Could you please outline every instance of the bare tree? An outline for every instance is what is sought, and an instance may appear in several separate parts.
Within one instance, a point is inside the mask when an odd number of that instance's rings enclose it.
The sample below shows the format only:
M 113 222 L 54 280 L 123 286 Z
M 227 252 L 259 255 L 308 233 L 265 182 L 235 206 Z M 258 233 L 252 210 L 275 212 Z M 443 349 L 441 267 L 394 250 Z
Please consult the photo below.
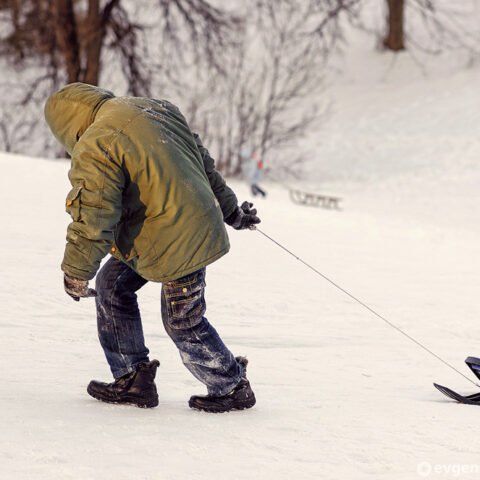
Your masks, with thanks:
M 386 48 L 393 51 L 400 51 L 410 46 L 432 54 L 437 54 L 446 50 L 463 50 L 478 55 L 480 44 L 480 34 L 478 27 L 479 12 L 476 0 L 470 0 L 462 2 L 457 2 L 425 0 L 386 0 L 387 12 L 387 24 L 386 33 L 383 43 Z M 471 20 L 477 18 L 476 22 Z
M 28 119 L 19 118 L 13 113 L 9 112 L 5 112 L 0 119 L 0 140 L 3 144 L 5 152 L 11 152 L 14 150 L 14 146 L 20 143 L 27 141 L 31 136 L 37 122 L 33 119 L 28 120 Z
M 383 43 L 386 48 L 393 51 L 405 50 L 404 33 L 404 18 L 405 0 L 387 0 L 388 9 L 387 22 L 387 32 Z
M 225 73 L 223 65 L 230 48 L 235 42 L 235 38 L 243 24 L 243 19 L 240 15 L 231 13 L 214 6 L 206 0 L 158 0 L 161 10 L 161 21 L 162 43 L 171 53 L 172 49 L 185 66 L 189 52 L 193 54 L 195 60 L 201 59 L 209 68 L 213 67 L 220 72 Z M 184 48 L 187 42 L 193 48 Z
M 48 92 L 65 82 L 80 81 L 97 84 L 102 75 L 110 75 L 112 64 L 119 64 L 129 93 L 136 95 L 179 95 L 179 102 L 187 107 L 188 115 L 218 159 L 218 167 L 228 174 L 238 174 L 241 170 L 241 150 L 247 144 L 264 158 L 279 164 L 280 153 L 304 135 L 324 113 L 313 99 L 322 85 L 322 68 L 325 57 L 318 55 L 318 44 L 313 43 L 306 27 L 318 6 L 310 2 L 300 5 L 292 0 L 248 0 L 234 13 L 217 8 L 205 0 L 157 0 L 158 9 L 152 9 L 150 1 L 142 0 L 128 7 L 120 0 L 42 0 L 36 1 L 0 0 L 0 12 L 8 14 L 8 21 L 13 27 L 0 43 L 9 57 L 22 66 L 30 58 L 42 65 L 43 74 L 22 75 L 28 86 L 21 100 L 23 105 L 42 103 Z M 337 28 L 328 20 L 318 31 L 325 29 L 323 51 L 326 57 Z M 294 171 L 301 160 L 301 154 L 292 154 L 284 165 Z M 9 148 L 17 148 L 23 142 L 10 136 Z M 41 26 L 34 24 L 34 18 L 42 18 Z M 243 20 L 248 14 L 249 22 Z
M 385 7 L 385 24 L 381 26 L 382 32 L 382 44 L 386 49 L 398 52 L 405 49 L 414 48 L 430 53 L 438 53 L 445 50 L 462 50 L 478 54 L 480 41 L 478 0 L 465 0 L 461 2 L 453 2 L 449 0 L 382 0 Z M 377 33 L 379 29 L 378 25 L 374 27 L 368 26 L 369 20 L 365 19 L 363 14 L 368 2 L 364 0 L 308 0 L 312 6 L 312 14 L 315 26 L 312 31 L 317 37 L 320 43 L 319 53 L 331 52 L 334 46 L 343 40 L 344 26 L 348 23 L 354 26 L 372 33 Z
M 11 23 L 13 27 L 7 35 L 0 39 L 3 54 L 10 58 L 18 65 L 30 59 L 39 60 L 48 66 L 47 72 L 53 84 L 60 80 L 69 82 L 80 81 L 98 85 L 101 64 L 101 53 L 108 27 L 114 29 L 122 12 L 120 0 L 110 0 L 102 7 L 99 0 L 88 0 L 85 11 L 81 10 L 85 3 L 72 0 L 45 0 L 31 1 L 5 0 L 0 8 L 11 15 Z M 31 90 L 37 86 L 32 84 Z
M 318 103 L 318 94 L 323 87 L 324 57 L 318 55 L 318 47 L 309 34 L 312 6 L 288 0 L 258 0 L 246 5 L 250 13 L 250 22 L 246 24 L 237 46 L 226 66 L 229 73 L 224 79 L 221 75 L 208 75 L 206 88 L 195 93 L 188 105 L 187 111 L 192 123 L 202 134 L 214 153 L 219 166 L 227 175 L 238 175 L 242 170 L 242 151 L 245 147 L 256 152 L 270 167 L 298 173 L 304 158 L 299 142 L 314 128 L 325 114 L 326 105 Z M 325 42 L 330 42 L 329 35 L 325 34 Z M 325 57 L 328 50 L 325 46 Z
M 200 55 L 211 68 L 221 71 L 222 58 L 234 37 L 234 31 L 241 22 L 239 18 L 211 5 L 207 0 L 157 0 L 156 8 L 151 1 L 141 0 L 135 4 L 116 0 L 0 0 L 0 51 L 3 60 L 14 70 L 23 85 L 22 94 L 13 98 L 9 95 L 11 109 L 15 108 L 19 119 L 20 108 L 33 103 L 37 104 L 37 120 L 41 115 L 41 107 L 45 98 L 63 83 L 79 81 L 98 85 L 102 75 L 106 75 L 118 65 L 114 74 L 117 84 L 125 84 L 127 92 L 133 95 L 150 95 L 152 91 L 152 78 L 164 77 L 166 84 L 174 73 L 182 68 L 190 51 Z M 158 21 L 153 25 L 144 11 L 158 13 Z M 8 146 L 18 150 L 22 149 L 21 136 Z M 169 48 L 168 53 L 158 60 L 154 51 Z M 5 91 L 10 91 L 12 82 L 4 81 L 0 86 Z
M 344 31 L 345 19 L 352 24 L 356 24 L 359 20 L 360 15 L 364 0 L 308 0 L 309 4 L 309 24 L 314 26 L 310 29 L 310 33 L 314 34 L 318 42 L 318 54 L 327 59 L 331 52 L 335 51 L 344 40 Z

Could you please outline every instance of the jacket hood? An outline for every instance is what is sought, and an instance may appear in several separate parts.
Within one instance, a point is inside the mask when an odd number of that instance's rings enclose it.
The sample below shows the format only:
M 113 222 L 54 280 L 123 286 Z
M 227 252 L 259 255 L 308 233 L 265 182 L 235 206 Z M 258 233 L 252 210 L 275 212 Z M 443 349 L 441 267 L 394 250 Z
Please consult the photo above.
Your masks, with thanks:
M 99 109 L 106 101 L 115 97 L 112 92 L 103 89 L 98 87 L 78 82 L 67 85 L 49 97 L 45 105 L 45 118 L 52 132 L 59 142 L 63 145 L 67 152 L 71 155 L 74 147 L 78 140 L 93 122 L 96 114 Z

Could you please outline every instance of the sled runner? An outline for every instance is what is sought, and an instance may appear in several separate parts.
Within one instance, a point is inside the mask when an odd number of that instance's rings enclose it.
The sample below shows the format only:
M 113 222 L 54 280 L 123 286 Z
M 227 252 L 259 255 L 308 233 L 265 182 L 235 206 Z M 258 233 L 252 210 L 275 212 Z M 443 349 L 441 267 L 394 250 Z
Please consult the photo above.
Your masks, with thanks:
M 289 189 L 290 197 L 293 203 L 301 205 L 320 207 L 323 208 L 340 210 L 339 204 L 342 199 L 338 197 L 309 193 L 298 190 Z
M 474 405 L 480 405 L 480 393 L 473 394 L 465 396 L 458 393 L 454 391 L 447 387 L 434 383 L 433 385 L 442 393 L 448 397 L 458 402 L 458 403 Z M 478 379 L 480 380 L 480 359 L 475 357 L 468 357 L 465 361 L 466 363 Z

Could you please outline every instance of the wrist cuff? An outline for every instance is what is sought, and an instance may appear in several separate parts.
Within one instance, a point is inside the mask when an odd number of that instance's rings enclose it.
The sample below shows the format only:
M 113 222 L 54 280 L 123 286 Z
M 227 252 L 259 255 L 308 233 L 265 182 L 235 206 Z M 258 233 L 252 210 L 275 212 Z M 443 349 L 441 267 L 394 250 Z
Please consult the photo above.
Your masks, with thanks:
M 238 215 L 238 206 L 224 221 L 225 223 L 231 226 L 235 221 Z

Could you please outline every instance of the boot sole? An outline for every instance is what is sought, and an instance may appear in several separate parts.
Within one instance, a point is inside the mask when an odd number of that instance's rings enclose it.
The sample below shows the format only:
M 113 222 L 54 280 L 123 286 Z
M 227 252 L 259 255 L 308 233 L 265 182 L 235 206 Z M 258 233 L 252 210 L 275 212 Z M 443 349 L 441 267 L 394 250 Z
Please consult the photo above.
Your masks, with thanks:
M 239 401 L 235 406 L 227 407 L 223 407 L 214 405 L 210 406 L 198 405 L 193 402 L 189 401 L 189 407 L 195 410 L 208 412 L 209 413 L 226 413 L 232 411 L 236 411 L 248 409 L 253 407 L 256 403 L 255 396 L 247 401 L 240 403 Z
M 157 407 L 159 403 L 158 396 L 147 400 L 141 399 L 131 396 L 127 395 L 121 398 L 117 399 L 111 399 L 107 397 L 103 397 L 99 395 L 88 387 L 87 388 L 87 393 L 91 396 L 97 400 L 105 403 L 116 404 L 121 404 L 132 405 L 136 406 L 140 408 L 152 408 Z

